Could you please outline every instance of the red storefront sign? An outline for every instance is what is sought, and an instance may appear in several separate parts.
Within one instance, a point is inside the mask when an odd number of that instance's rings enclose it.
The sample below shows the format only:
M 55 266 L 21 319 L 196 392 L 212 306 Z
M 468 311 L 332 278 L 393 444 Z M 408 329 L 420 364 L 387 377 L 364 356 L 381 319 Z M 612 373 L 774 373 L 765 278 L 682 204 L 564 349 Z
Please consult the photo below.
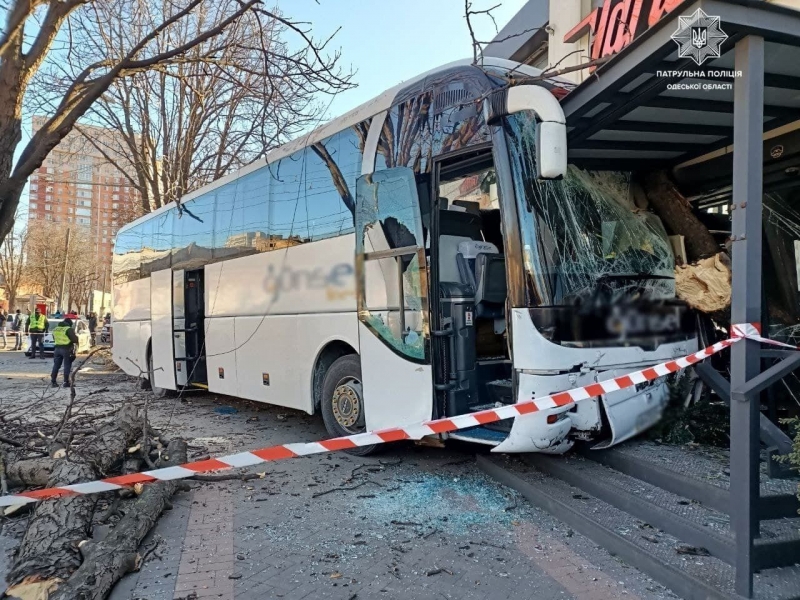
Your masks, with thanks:
M 684 0 L 604 0 L 603 4 L 595 9 L 577 25 L 564 36 L 565 43 L 576 42 L 587 34 L 591 34 L 591 59 L 597 59 L 620 51 L 639 35 L 659 21 L 662 17 L 676 8 Z

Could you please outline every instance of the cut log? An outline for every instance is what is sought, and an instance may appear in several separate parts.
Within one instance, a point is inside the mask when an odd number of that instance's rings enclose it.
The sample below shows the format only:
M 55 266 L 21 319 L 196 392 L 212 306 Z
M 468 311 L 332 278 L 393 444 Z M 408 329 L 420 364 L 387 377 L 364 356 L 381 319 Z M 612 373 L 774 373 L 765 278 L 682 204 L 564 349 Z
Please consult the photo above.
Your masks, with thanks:
M 649 203 L 668 228 L 675 234 L 684 235 L 688 262 L 693 262 L 714 256 L 720 252 L 720 247 L 706 227 L 693 212 L 690 203 L 680 192 L 664 171 L 646 175 L 642 182 Z
M 170 481 L 147 486 L 131 507 L 127 506 L 127 513 L 105 539 L 97 542 L 89 542 L 80 547 L 85 558 L 79 569 L 50 596 L 50 600 L 101 600 L 105 598 L 119 579 L 127 573 L 139 568 L 140 559 L 137 550 L 142 541 L 169 503 L 170 498 L 179 486 L 178 481 Z M 163 466 L 173 466 L 187 462 L 187 446 L 183 440 L 176 439 L 171 442 L 167 449 Z
M 694 264 L 675 267 L 676 295 L 694 309 L 710 314 L 725 310 L 731 303 L 731 275 L 730 262 L 728 256 L 722 252 L 712 257 L 698 261 Z
M 90 534 L 96 496 L 88 495 L 44 501 L 37 505 L 31 518 L 7 578 L 10 587 L 5 593 L 10 597 L 20 597 L 17 592 L 23 593 L 25 586 L 44 583 L 56 579 L 65 580 L 81 565 L 81 558 L 77 543 L 88 538 Z M 95 437 L 91 439 L 78 451 L 63 459 L 56 460 L 47 483 L 47 487 L 56 487 L 74 483 L 94 480 L 105 475 L 125 454 L 129 446 L 134 443 L 142 431 L 142 424 L 136 408 L 131 405 L 125 405 L 110 422 L 102 426 Z
M 56 461 L 49 458 L 43 458 L 39 459 L 24 459 L 8 464 L 6 468 L 6 475 L 11 486 L 38 487 L 46 486 Z

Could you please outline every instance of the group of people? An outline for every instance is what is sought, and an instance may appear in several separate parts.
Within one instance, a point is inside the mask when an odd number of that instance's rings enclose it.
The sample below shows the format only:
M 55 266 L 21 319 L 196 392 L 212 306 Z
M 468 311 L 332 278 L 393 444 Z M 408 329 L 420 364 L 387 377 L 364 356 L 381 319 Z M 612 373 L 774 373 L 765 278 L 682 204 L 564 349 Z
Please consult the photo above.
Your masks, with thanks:
M 8 333 L 12 336 L 13 350 L 22 350 L 24 337 L 30 337 L 30 359 L 35 359 L 38 349 L 40 359 L 44 359 L 44 336 L 50 330 L 47 316 L 37 307 L 32 315 L 29 309 L 24 315 L 19 308 L 13 316 L 0 309 L 0 335 L 3 341 L 3 350 L 8 348 Z M 63 364 L 64 376 L 64 387 L 70 387 L 69 376 L 79 340 L 75 331 L 73 318 L 77 320 L 77 315 L 69 314 L 52 330 L 54 346 L 54 362 L 51 374 L 51 386 L 58 387 L 57 376 Z M 90 346 L 96 345 L 96 334 L 98 319 L 96 313 L 92 312 L 88 315 L 88 327 L 90 334 Z M 110 326 L 110 314 L 106 314 L 102 324 Z M 58 311 L 54 316 L 59 319 L 63 316 Z
M 23 336 L 27 334 L 29 321 L 31 315 L 30 310 L 27 310 L 27 314 L 23 315 L 20 309 L 17 309 L 15 314 L 8 313 L 4 311 L 0 310 L 0 335 L 3 341 L 3 349 L 8 349 L 8 336 L 12 336 L 12 350 L 22 350 L 23 342 Z

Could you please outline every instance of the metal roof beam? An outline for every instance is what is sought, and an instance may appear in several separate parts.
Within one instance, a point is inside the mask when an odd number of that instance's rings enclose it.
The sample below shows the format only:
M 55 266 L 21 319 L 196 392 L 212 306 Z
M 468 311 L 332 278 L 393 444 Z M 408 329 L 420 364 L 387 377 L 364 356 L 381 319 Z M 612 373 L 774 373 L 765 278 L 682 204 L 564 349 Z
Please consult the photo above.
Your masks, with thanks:
M 732 136 L 732 126 L 684 123 L 656 122 L 621 119 L 608 125 L 603 129 L 607 130 L 652 133 L 662 133 L 690 135 L 728 136 Z M 578 121 L 576 127 L 584 129 L 592 125 L 594 121 L 590 118 L 585 118 Z
M 655 96 L 641 104 L 645 106 L 659 108 L 685 110 L 689 111 L 710 112 L 729 114 L 733 114 L 733 102 L 693 98 L 678 96 Z M 764 105 L 764 115 L 774 117 L 797 117 L 800 107 L 790 107 L 775 105 Z M 619 102 L 630 102 L 629 94 L 619 94 L 617 97 Z
M 570 146 L 570 150 L 600 150 L 645 151 L 679 152 L 681 153 L 702 148 L 706 145 L 704 142 L 660 142 L 640 141 L 634 140 L 629 141 L 607 140 L 585 140 Z

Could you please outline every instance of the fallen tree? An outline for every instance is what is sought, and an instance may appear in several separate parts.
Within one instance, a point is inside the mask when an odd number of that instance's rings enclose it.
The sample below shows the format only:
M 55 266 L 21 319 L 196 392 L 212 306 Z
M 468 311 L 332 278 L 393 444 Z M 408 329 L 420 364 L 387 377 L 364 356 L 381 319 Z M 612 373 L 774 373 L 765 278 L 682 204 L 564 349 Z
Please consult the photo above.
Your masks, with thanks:
M 664 171 L 644 175 L 641 183 L 649 204 L 671 232 L 684 238 L 687 264 L 677 265 L 675 271 L 676 295 L 694 309 L 713 315 L 718 315 L 729 307 L 731 296 L 731 272 L 730 259 L 706 227 L 695 214 L 691 205 Z
M 54 579 L 64 580 L 81 565 L 81 557 L 76 543 L 86 539 L 91 531 L 96 498 L 90 495 L 43 501 L 36 506 L 7 578 L 10 587 L 5 593 L 13 598 L 19 590 L 30 584 L 41 585 Z M 142 424 L 137 408 L 127 403 L 114 417 L 112 421 L 104 425 L 93 439 L 74 453 L 61 459 L 49 459 L 55 461 L 46 487 L 55 487 L 92 480 L 105 476 L 114 464 L 120 460 L 142 432 Z
M 170 498 L 182 483 L 174 481 L 168 481 L 146 487 L 124 516 L 106 538 L 96 542 L 91 541 L 79 547 L 84 559 L 81 565 L 64 584 L 59 586 L 54 594 L 50 596 L 51 600 L 100 600 L 106 597 L 118 580 L 126 574 L 139 568 L 141 560 L 137 550 L 144 537 L 155 524 L 161 514 L 170 504 Z M 173 466 L 187 462 L 187 447 L 185 441 L 176 439 L 169 444 L 160 466 Z
M 173 494 L 183 484 L 169 483 L 95 495 L 64 497 L 7 509 L 4 514 L 12 517 L 30 509 L 25 530 L 6 579 L 9 585 L 4 596 L 21 600 L 82 599 L 105 598 L 118 580 L 142 563 L 136 551 L 147 532 L 154 526 Z M 112 410 L 106 409 L 99 390 L 77 396 L 74 383 L 77 371 L 72 372 L 73 389 L 63 415 L 27 410 L 28 420 L 13 410 L 0 417 L 0 450 L 5 466 L 1 473 L 5 485 L 14 488 L 56 487 L 103 478 L 118 473 L 139 470 L 143 465 L 166 466 L 184 463 L 187 459 L 186 442 L 176 438 L 167 444 L 147 423 L 147 404 L 140 412 L 135 398 L 129 398 Z M 113 527 L 105 537 L 94 536 L 96 523 L 108 523 Z M 29 403 L 33 406 L 51 401 L 54 396 L 43 391 L 41 398 Z

